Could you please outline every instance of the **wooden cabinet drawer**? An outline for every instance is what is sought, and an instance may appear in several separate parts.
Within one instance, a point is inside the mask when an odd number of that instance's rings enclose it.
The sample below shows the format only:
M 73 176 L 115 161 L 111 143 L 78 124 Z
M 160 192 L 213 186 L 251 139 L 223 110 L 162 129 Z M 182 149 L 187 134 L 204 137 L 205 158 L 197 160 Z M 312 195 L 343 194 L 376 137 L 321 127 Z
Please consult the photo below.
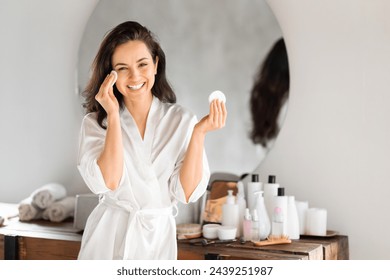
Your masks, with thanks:
M 24 260 L 73 260 L 77 259 L 78 253 L 80 249 L 80 241 L 69 241 L 63 240 L 47 239 L 28 237 L 18 237 L 18 241 L 19 249 L 18 255 L 19 259 Z

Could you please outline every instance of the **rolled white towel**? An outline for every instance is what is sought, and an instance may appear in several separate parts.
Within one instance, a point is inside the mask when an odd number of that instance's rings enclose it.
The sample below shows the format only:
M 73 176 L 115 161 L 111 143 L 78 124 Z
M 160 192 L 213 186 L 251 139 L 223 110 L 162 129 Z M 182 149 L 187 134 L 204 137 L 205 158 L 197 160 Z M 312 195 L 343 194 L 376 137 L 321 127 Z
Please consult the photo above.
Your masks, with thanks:
M 20 202 L 18 206 L 19 216 L 19 220 L 22 221 L 29 221 L 34 219 L 38 219 L 42 218 L 42 214 L 43 210 L 40 209 L 35 206 L 32 202 L 32 197 L 28 197 Z
M 33 192 L 31 195 L 33 202 L 34 205 L 41 209 L 45 209 L 51 205 L 53 203 L 58 200 L 65 198 L 67 194 L 66 190 L 64 186 L 58 183 L 51 183 L 44 185 Z
M 43 218 L 49 220 L 53 222 L 61 222 L 66 219 L 66 218 L 71 217 L 74 215 L 76 199 L 75 197 L 71 197 L 69 196 L 55 202 L 43 211 Z

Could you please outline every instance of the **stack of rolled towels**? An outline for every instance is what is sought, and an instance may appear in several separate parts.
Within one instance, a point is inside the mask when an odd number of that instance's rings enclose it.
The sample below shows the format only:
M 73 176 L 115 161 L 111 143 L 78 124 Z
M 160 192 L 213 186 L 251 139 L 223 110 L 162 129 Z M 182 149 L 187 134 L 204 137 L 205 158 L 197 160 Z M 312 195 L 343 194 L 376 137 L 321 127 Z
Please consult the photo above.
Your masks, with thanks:
M 50 183 L 45 185 L 44 185 L 32 192 L 31 195 L 20 202 L 18 207 L 19 213 L 19 221 L 29 221 L 37 219 L 45 219 L 54 222 L 61 222 L 67 218 L 74 216 L 75 204 L 75 197 L 67 196 L 67 192 L 65 187 L 58 183 Z

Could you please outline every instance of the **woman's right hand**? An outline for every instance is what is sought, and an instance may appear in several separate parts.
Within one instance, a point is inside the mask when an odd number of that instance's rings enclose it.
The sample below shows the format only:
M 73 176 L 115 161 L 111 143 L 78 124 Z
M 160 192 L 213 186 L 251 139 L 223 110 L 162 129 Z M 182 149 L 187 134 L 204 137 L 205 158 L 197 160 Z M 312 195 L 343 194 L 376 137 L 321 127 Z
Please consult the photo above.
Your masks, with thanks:
M 101 85 L 99 91 L 96 95 L 95 98 L 104 109 L 106 111 L 107 115 L 117 114 L 119 111 L 119 105 L 118 101 L 113 92 L 113 85 L 115 81 L 116 77 L 115 73 L 111 72 L 105 79 Z

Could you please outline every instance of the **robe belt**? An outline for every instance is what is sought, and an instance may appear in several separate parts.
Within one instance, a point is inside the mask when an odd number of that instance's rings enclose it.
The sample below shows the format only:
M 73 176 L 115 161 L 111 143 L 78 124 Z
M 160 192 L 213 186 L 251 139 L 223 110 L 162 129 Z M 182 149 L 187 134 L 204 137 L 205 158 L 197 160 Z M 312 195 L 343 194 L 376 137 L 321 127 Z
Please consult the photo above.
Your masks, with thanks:
M 120 209 L 129 212 L 129 216 L 128 229 L 126 234 L 125 241 L 124 259 L 132 258 L 130 250 L 130 242 L 137 242 L 134 235 L 136 231 L 142 228 L 148 231 L 153 231 L 154 229 L 153 225 L 148 225 L 147 218 L 151 218 L 161 216 L 169 216 L 176 217 L 178 213 L 178 209 L 176 204 L 165 208 L 139 209 L 133 207 L 129 201 L 124 201 L 116 200 L 111 198 L 106 195 L 102 195 L 100 198 L 100 202 L 108 206 Z M 173 209 L 175 209 L 175 213 L 173 216 Z
M 154 217 L 166 215 L 173 215 L 173 217 L 176 217 L 178 213 L 178 209 L 176 203 L 171 206 L 163 208 L 154 208 L 138 209 L 132 206 L 130 202 L 129 201 L 117 200 L 113 199 L 108 196 L 104 195 L 103 194 L 100 198 L 100 202 L 105 204 L 111 207 L 118 208 L 125 211 L 136 215 L 142 219 L 146 217 Z M 146 229 L 151 230 L 148 226 L 145 226 Z M 173 214 L 173 210 L 175 210 L 175 214 Z M 143 226 L 146 223 L 142 222 Z

